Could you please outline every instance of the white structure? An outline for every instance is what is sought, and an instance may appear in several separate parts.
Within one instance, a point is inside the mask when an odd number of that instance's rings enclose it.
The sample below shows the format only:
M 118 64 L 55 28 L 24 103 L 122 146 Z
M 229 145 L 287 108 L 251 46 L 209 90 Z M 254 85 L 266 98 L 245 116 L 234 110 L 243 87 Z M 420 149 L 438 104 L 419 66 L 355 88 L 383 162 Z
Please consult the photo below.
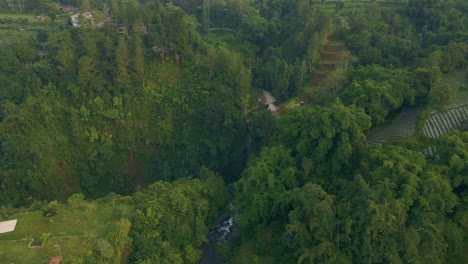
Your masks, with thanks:
M 92 19 L 93 19 L 93 15 L 89 12 L 85 12 L 84 14 L 83 12 L 83 17 L 89 20 Z
M 71 20 L 73 27 L 80 27 L 80 13 L 75 13 L 75 14 L 71 16 Z M 82 17 L 90 22 L 93 26 L 94 28 L 94 19 L 93 15 L 89 12 L 84 12 L 86 13 L 81 14 Z
M 278 110 L 275 104 L 274 104 L 276 100 L 275 99 L 268 91 L 262 90 L 263 94 L 263 99 L 261 100 L 265 103 L 264 104 L 268 105 L 268 109 L 273 112 L 275 113 Z
M 73 27 L 80 27 L 79 22 L 79 13 L 77 14 L 75 14 L 71 16 L 71 20 Z
M 14 231 L 17 223 L 17 222 L 16 218 L 15 220 L 6 221 L 2 222 L 0 222 L 0 234 L 6 233 Z

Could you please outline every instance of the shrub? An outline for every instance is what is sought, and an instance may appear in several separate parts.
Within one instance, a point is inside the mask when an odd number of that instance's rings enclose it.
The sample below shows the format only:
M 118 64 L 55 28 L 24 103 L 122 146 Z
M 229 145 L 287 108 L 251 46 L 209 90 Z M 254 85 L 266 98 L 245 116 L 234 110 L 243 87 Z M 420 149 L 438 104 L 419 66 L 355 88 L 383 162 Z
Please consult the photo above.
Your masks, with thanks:
M 84 201 L 84 195 L 81 193 L 78 193 L 74 194 L 67 199 L 67 201 L 71 206 L 74 210 L 75 209 L 82 207 L 85 202 Z
M 98 239 L 96 243 L 96 249 L 103 258 L 107 259 L 111 259 L 114 255 L 114 251 L 112 247 L 108 241 L 104 239 Z
M 52 217 L 57 215 L 58 213 L 59 205 L 57 201 L 51 201 L 50 203 L 45 206 L 43 211 L 43 215 L 47 217 Z

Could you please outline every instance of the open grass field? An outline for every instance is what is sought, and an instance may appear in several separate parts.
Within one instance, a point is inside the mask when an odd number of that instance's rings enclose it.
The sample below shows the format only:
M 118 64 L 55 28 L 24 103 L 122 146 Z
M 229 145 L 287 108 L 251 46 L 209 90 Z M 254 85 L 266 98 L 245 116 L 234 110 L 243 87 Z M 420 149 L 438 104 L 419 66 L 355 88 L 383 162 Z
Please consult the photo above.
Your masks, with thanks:
M 18 221 L 15 231 L 0 235 L 0 263 L 16 263 L 21 264 L 46 263 L 48 257 L 62 255 L 64 263 L 76 263 L 85 256 L 90 254 L 95 247 L 97 239 L 103 236 L 113 228 L 115 222 L 123 218 L 129 218 L 133 208 L 127 204 L 112 205 L 112 203 L 86 203 L 82 207 L 74 209 L 68 205 L 60 205 L 58 209 L 58 215 L 51 217 L 43 216 L 42 211 L 27 212 L 9 216 L 8 219 L 17 219 Z
M 0 19 L 5 19 L 18 20 L 23 19 L 32 20 L 36 20 L 36 16 L 33 14 L 24 14 L 6 13 L 0 13 Z

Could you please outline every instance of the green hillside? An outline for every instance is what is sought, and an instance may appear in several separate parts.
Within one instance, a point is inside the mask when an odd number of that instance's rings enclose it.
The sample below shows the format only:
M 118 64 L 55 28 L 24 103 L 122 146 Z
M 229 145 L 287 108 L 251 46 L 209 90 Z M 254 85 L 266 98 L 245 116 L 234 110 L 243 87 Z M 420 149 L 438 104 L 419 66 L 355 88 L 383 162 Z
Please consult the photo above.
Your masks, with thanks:
M 44 263 L 51 256 L 61 256 L 64 263 L 273 263 L 461 263 L 466 257 L 468 148 L 466 78 L 468 55 L 467 1 L 419 0 L 397 1 L 220 0 L 0 0 L 0 221 L 18 219 L 16 231 L 0 235 L 0 263 Z

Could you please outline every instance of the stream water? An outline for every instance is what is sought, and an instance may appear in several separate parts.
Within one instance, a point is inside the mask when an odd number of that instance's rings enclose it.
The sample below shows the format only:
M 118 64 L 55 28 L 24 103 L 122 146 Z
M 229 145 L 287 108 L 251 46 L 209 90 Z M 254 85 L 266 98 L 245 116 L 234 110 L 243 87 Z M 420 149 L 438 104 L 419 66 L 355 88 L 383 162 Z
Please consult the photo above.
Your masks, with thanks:
M 216 250 L 215 248 L 216 244 L 222 241 L 231 239 L 232 234 L 233 222 L 233 217 L 229 217 L 222 220 L 213 228 L 210 230 L 209 237 L 209 242 L 201 246 L 203 251 L 202 257 L 198 264 L 221 264 L 216 258 Z
M 203 252 L 202 256 L 198 264 L 221 264 L 216 257 L 216 244 L 222 241 L 229 240 L 232 238 L 233 226 L 233 215 L 235 215 L 235 209 L 232 203 L 229 203 L 228 208 L 230 212 L 229 216 L 223 218 L 210 230 L 209 235 L 209 242 L 204 244 L 200 248 Z M 251 148 L 252 142 L 252 136 L 250 132 L 248 120 L 245 120 L 244 123 L 247 134 L 247 145 L 242 151 L 243 158 L 242 163 L 244 168 L 245 168 L 250 157 Z M 272 97 L 270 93 L 271 98 L 269 98 L 270 101 Z

